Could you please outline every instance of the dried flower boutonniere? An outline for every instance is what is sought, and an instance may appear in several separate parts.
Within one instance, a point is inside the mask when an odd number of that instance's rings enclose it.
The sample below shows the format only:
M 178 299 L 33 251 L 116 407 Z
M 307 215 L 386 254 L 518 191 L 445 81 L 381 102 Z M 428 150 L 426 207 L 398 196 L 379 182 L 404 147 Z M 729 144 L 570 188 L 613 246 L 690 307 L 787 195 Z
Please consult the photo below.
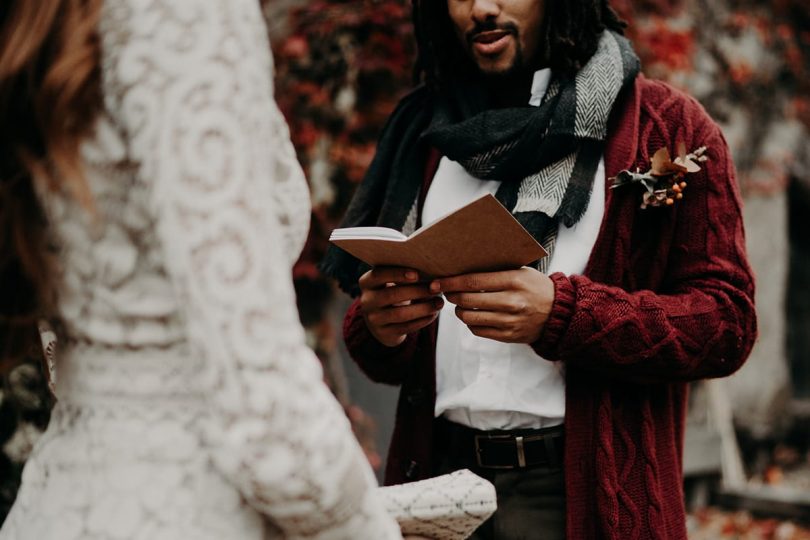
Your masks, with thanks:
M 611 190 L 627 184 L 639 183 L 647 190 L 643 193 L 641 208 L 664 206 L 670 206 L 683 198 L 683 193 L 688 184 L 684 179 L 687 174 L 698 172 L 702 168 L 697 164 L 709 160 L 705 153 L 707 147 L 701 147 L 688 154 L 683 143 L 678 143 L 678 157 L 673 161 L 670 157 L 668 150 L 664 147 L 658 150 L 652 157 L 650 170 L 643 173 L 638 170 L 634 172 L 625 170 L 620 172 L 612 180 Z

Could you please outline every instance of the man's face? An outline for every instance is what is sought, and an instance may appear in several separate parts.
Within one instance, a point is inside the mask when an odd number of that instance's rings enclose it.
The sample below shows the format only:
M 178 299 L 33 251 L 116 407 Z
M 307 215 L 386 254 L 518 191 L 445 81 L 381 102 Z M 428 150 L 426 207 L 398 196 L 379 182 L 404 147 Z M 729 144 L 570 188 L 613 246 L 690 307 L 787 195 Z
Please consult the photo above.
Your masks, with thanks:
M 462 46 L 483 74 L 490 75 L 505 75 L 532 66 L 538 53 L 543 16 L 543 0 L 446 0 L 450 17 Z

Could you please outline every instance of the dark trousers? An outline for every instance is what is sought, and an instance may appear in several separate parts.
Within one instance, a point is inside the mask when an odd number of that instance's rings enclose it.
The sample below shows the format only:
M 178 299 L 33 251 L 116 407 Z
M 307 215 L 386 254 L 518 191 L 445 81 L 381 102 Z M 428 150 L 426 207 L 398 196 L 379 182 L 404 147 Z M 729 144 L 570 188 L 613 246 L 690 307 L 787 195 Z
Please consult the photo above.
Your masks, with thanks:
M 565 493 L 564 470 L 562 465 L 555 467 L 540 465 L 525 468 L 505 469 L 480 468 L 466 448 L 459 449 L 452 434 L 438 427 L 444 433 L 437 433 L 440 442 L 436 474 L 443 474 L 466 468 L 493 483 L 496 489 L 498 509 L 470 538 L 474 540 L 565 540 Z

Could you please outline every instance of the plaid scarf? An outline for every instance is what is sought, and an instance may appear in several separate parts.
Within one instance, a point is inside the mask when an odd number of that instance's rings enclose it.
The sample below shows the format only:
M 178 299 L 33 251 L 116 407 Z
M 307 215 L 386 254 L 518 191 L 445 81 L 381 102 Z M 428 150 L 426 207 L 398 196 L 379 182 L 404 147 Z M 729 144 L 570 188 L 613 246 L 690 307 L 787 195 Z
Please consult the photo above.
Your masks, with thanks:
M 571 227 L 581 218 L 587 208 L 598 163 L 603 153 L 609 117 L 620 91 L 634 81 L 641 65 L 628 40 L 614 32 L 605 31 L 593 56 L 573 78 L 554 77 L 540 106 L 499 109 L 487 109 L 484 97 L 476 88 L 465 87 L 449 88 L 441 95 L 433 95 L 423 86 L 402 100 L 384 129 L 374 160 L 354 197 L 341 226 L 385 226 L 410 234 L 417 228 L 420 194 L 428 148 L 434 147 L 444 156 L 461 164 L 471 175 L 482 179 L 503 181 L 495 196 L 551 254 L 553 250 L 559 222 Z M 327 274 L 335 277 L 342 288 L 351 294 L 357 294 L 357 280 L 367 268 L 360 262 L 333 245 L 320 267 Z M 539 262 L 538 269 L 546 271 L 550 256 Z

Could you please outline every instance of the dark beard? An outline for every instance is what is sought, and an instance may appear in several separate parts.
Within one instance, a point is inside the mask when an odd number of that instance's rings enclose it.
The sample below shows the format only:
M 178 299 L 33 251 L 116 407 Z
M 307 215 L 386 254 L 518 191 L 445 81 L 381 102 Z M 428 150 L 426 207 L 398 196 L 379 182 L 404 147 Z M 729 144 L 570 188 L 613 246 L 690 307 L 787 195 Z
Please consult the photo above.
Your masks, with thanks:
M 516 39 L 516 50 L 514 59 L 512 63 L 507 69 L 498 71 L 483 71 L 477 63 L 473 62 L 476 66 L 479 75 L 486 81 L 491 81 L 495 84 L 507 83 L 513 80 L 519 80 L 526 76 L 531 70 L 525 63 L 522 47 Z
M 499 25 L 492 21 L 485 21 L 483 22 L 477 22 L 473 29 L 467 33 L 466 37 L 468 54 L 478 73 L 485 78 L 493 77 L 499 79 L 510 78 L 526 70 L 525 60 L 519 37 L 519 31 L 516 25 L 509 23 Z M 472 51 L 473 43 L 476 36 L 480 33 L 498 30 L 509 32 L 513 36 L 516 47 L 515 57 L 511 66 L 504 70 L 496 72 L 486 72 L 482 70 L 475 61 Z

